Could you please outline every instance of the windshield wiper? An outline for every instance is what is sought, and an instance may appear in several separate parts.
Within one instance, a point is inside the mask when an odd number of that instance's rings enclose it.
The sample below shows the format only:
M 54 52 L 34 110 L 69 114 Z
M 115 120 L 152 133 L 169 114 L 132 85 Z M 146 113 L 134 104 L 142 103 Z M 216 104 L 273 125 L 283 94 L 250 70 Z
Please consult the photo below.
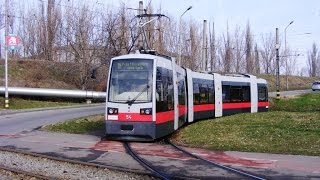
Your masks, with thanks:
M 127 102 L 130 107 L 140 96 L 140 95 L 148 89 L 151 87 L 148 85 L 144 88 L 144 89 L 131 100 L 126 101 L 126 104 Z

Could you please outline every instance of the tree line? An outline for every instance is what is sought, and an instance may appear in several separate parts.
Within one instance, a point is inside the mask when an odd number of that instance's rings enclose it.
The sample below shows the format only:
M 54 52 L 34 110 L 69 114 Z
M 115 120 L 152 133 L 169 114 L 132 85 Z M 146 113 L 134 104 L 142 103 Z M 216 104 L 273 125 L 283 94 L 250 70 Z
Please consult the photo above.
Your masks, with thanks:
M 76 76 L 77 86 L 83 89 L 87 88 L 92 68 L 109 64 L 111 58 L 123 54 L 127 54 L 129 50 L 134 51 L 138 49 L 138 40 L 134 42 L 139 32 L 137 21 L 133 18 L 139 11 L 128 9 L 125 4 L 115 7 L 111 5 L 89 4 L 84 1 L 68 2 L 53 0 L 40 0 L 36 2 L 34 7 L 24 7 L 28 4 L 10 0 L 9 10 L 9 31 L 18 35 L 21 39 L 22 47 L 13 55 L 20 58 L 42 60 L 53 62 L 68 63 L 65 70 L 66 74 L 73 72 Z M 276 66 L 275 33 L 271 32 L 254 36 L 249 20 L 245 28 L 238 25 L 231 30 L 227 22 L 225 31 L 221 33 L 216 33 L 214 21 L 209 23 L 208 35 L 203 42 L 202 24 L 194 20 L 180 22 L 169 15 L 170 20 L 162 18 L 145 26 L 145 34 L 149 47 L 160 53 L 175 57 L 180 60 L 182 66 L 195 70 L 200 70 L 203 57 L 206 57 L 205 64 L 206 70 L 215 72 L 224 73 L 276 74 Z M 299 74 L 304 69 L 298 69 L 296 52 L 295 50 L 289 48 L 281 51 L 280 66 L 283 73 L 287 69 L 289 75 Z M 313 43 L 312 48 L 308 51 L 307 58 L 308 75 L 313 77 L 320 76 L 320 52 L 316 43 Z M 161 9 L 154 7 L 149 3 L 146 7 L 145 13 L 161 13 Z M 5 8 L 1 1 L 1 10 L 0 26 L 4 28 Z M 13 12 L 12 8 L 20 10 Z M 288 63 L 286 68 L 286 59 Z

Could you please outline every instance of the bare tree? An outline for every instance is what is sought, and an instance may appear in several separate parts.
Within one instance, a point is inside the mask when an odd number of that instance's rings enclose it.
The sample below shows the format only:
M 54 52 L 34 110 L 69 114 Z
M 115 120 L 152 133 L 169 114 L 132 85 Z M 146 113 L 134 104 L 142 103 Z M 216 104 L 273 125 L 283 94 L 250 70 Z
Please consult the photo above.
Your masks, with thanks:
M 254 69 L 255 70 L 254 73 L 256 74 L 260 74 L 260 54 L 259 52 L 257 42 L 255 45 L 254 53 L 254 57 L 255 61 L 254 59 L 255 64 Z
M 275 72 L 275 57 L 276 53 L 275 44 L 275 36 L 271 32 L 264 35 L 262 33 L 261 37 L 262 41 L 261 56 L 262 57 L 261 62 L 263 69 L 265 74 L 274 74 Z
M 309 76 L 312 77 L 316 77 L 318 71 L 318 67 L 317 62 L 318 64 L 320 60 L 319 55 L 319 51 L 315 42 L 312 44 L 312 48 L 311 51 L 308 51 L 308 68 Z
M 120 40 L 120 49 L 121 49 L 120 53 L 122 54 L 126 54 L 128 52 L 129 44 L 128 45 L 129 37 L 128 16 L 126 12 L 126 8 L 125 8 L 124 4 L 123 4 L 120 10 L 120 14 L 119 12 L 120 18 L 120 29 L 121 33 Z
M 55 0 L 48 0 L 47 9 L 46 31 L 47 35 L 46 34 L 47 39 L 46 42 L 47 44 L 45 49 L 46 59 L 50 61 L 53 61 L 53 49 L 55 42 L 57 31 L 58 28 L 60 23 L 61 23 L 61 14 L 55 6 Z
M 243 65 L 245 64 L 244 57 L 246 53 L 245 48 L 245 43 L 244 32 L 242 32 L 240 26 L 236 26 L 234 33 L 234 38 L 233 45 L 232 49 L 234 53 L 232 54 L 234 55 L 233 59 L 234 59 L 232 64 L 230 65 L 233 67 L 233 71 L 237 73 L 241 73 L 240 72 L 244 73 L 245 68 Z
M 287 48 L 287 55 L 290 55 L 286 58 L 288 58 L 288 75 L 295 75 L 298 70 L 297 69 L 297 57 L 299 56 L 297 52 L 298 51 L 294 51 L 289 48 Z
M 250 74 L 253 72 L 253 66 L 254 64 L 252 56 L 252 50 L 253 42 L 251 30 L 249 22 L 247 24 L 246 30 L 246 34 L 245 38 L 246 44 L 246 72 Z
M 191 60 L 186 63 L 186 67 L 187 67 L 193 70 L 199 70 L 201 62 L 198 61 L 201 61 L 201 48 L 199 45 L 201 42 L 201 37 L 199 33 L 199 30 L 195 24 L 191 24 L 190 27 L 190 31 L 191 49 Z
M 209 26 L 209 43 L 210 47 L 208 48 L 210 48 L 209 52 L 210 58 L 210 70 L 212 71 L 216 71 L 217 67 L 217 63 L 216 60 L 217 62 L 216 51 L 216 41 L 215 32 L 214 21 L 212 24 L 212 30 L 210 24 Z
M 227 23 L 227 30 L 226 34 L 223 33 L 221 38 L 222 40 L 222 45 L 220 49 L 219 48 L 219 53 L 222 61 L 221 63 L 223 67 L 222 66 L 222 71 L 228 73 L 232 72 L 231 71 L 232 59 L 232 42 L 229 31 L 229 27 Z
M 4 1 L 0 1 L 0 29 L 4 28 L 5 24 L 4 22 L 5 14 L 5 8 Z

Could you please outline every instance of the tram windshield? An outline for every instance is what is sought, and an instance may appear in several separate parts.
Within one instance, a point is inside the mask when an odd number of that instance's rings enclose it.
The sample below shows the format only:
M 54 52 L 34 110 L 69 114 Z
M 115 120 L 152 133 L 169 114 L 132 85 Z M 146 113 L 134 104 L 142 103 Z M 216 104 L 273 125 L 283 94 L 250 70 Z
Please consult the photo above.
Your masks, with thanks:
M 109 97 L 108 101 L 111 102 L 127 103 L 130 105 L 136 103 L 151 102 L 152 98 L 152 82 L 153 62 L 152 60 L 142 59 L 122 59 L 113 61 L 111 70 L 111 74 L 109 88 Z

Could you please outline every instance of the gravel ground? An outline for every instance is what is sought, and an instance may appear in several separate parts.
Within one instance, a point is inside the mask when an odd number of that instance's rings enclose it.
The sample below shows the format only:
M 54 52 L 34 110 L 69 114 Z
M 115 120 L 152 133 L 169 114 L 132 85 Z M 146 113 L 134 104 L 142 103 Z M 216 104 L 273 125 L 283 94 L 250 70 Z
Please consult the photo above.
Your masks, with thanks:
M 42 180 L 34 177 L 30 177 L 25 175 L 13 173 L 9 171 L 1 170 L 0 171 L 0 180 Z
M 32 172 L 43 175 L 48 176 L 59 179 L 106 179 L 118 180 L 131 179 L 133 180 L 138 179 L 155 179 L 149 176 L 143 175 L 138 175 L 133 173 L 111 170 L 104 168 L 99 168 L 87 166 L 68 163 L 51 160 L 46 158 L 42 158 L 10 152 L 0 151 L 0 165 L 7 167 L 16 168 L 25 171 Z M 0 170 L 0 180 L 5 179 L 29 179 L 36 180 L 36 178 L 28 178 L 9 172 Z

